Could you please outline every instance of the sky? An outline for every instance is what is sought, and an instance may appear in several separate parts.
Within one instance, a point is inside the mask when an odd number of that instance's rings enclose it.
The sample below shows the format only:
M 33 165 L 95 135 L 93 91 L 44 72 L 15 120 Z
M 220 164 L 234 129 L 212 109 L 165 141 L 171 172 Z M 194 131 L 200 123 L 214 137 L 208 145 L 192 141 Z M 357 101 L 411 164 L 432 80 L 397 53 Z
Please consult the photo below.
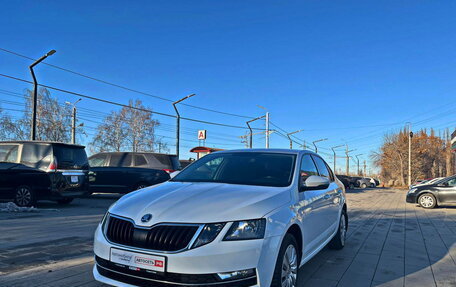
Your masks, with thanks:
M 290 132 L 299 130 L 294 139 L 307 145 L 318 139 L 329 139 L 318 143 L 319 151 L 332 166 L 332 147 L 345 144 L 374 170 L 369 155 L 379 148 L 384 134 L 397 131 L 411 121 L 413 130 L 432 127 L 438 130 L 455 127 L 456 98 L 454 92 L 456 85 L 456 22 L 454 1 L 263 1 L 5 1 L 0 12 L 0 47 L 36 59 L 52 49 L 57 50 L 45 62 L 161 98 L 176 100 L 193 93 L 197 95 L 184 102 L 199 107 L 254 118 L 260 116 L 269 110 L 273 129 Z M 40 83 L 125 104 L 130 99 L 141 99 L 145 105 L 158 112 L 174 114 L 171 102 L 118 88 L 41 64 L 35 70 Z M 207 146 L 230 149 L 243 147 L 239 137 L 246 134 L 247 129 L 223 127 L 182 120 L 182 139 L 181 154 L 183 158 L 194 156 L 187 151 L 198 144 L 197 129 L 208 130 Z M 90 136 L 78 138 L 86 145 L 97 124 L 105 115 L 118 107 L 83 99 L 77 106 L 82 108 L 81 116 Z M 216 113 L 180 105 L 179 110 L 184 117 L 245 127 L 247 118 Z M 33 62 L 0 50 L 0 73 L 30 80 L 28 66 Z M 169 144 L 170 151 L 174 152 L 175 118 L 154 115 L 163 125 L 155 132 Z M 20 94 L 32 85 L 0 77 L 0 89 Z M 4 109 L 18 109 L 18 105 L 10 102 L 22 100 L 8 93 L 0 93 L 0 107 Z M 288 140 L 276 132 L 271 137 L 271 147 L 289 148 Z M 254 147 L 265 147 L 265 138 L 262 134 L 254 136 Z M 62 102 L 78 100 L 75 96 L 53 92 Z M 262 120 L 251 125 L 263 129 L 266 123 Z M 344 167 L 344 160 L 338 159 L 338 168 Z M 338 148 L 337 154 L 344 157 L 343 148 Z

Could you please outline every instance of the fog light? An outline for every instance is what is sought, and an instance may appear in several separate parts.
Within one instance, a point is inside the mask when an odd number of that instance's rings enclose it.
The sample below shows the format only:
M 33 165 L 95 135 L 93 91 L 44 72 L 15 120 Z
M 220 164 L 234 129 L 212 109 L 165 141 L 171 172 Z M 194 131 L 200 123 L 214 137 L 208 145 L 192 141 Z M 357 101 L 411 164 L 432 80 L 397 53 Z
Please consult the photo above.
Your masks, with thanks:
M 255 269 L 246 269 L 248 270 L 243 270 L 230 272 L 218 273 L 217 274 L 221 280 L 232 280 L 246 278 L 251 277 L 255 275 Z

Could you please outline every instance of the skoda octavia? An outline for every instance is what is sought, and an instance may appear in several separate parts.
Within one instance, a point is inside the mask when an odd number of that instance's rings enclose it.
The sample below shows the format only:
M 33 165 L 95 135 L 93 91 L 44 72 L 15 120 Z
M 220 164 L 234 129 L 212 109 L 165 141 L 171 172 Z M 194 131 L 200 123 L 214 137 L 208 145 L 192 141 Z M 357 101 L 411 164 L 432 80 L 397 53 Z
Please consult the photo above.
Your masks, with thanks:
M 124 196 L 110 207 L 95 233 L 94 251 L 96 263 L 93 270 L 95 280 L 115 286 L 221 286 L 225 287 L 262 286 L 296 286 L 299 267 L 310 259 L 329 243 L 330 248 L 339 249 L 344 247 L 348 221 L 344 187 L 321 157 L 309 151 L 260 149 L 215 152 L 205 156 L 188 167 L 167 182 L 139 190 Z

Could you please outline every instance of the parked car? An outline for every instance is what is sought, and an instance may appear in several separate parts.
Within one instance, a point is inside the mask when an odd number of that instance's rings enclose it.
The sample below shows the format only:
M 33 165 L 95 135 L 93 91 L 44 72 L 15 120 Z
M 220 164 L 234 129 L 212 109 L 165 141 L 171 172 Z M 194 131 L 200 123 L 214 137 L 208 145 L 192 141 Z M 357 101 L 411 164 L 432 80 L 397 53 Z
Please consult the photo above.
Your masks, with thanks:
M 365 188 L 372 187 L 371 182 L 369 178 L 357 177 L 352 177 L 354 181 L 354 185 L 355 187 L 359 187 L 364 189 Z
M 195 161 L 195 159 L 189 159 L 187 160 L 179 160 L 180 164 L 182 169 L 186 167 Z
M 38 200 L 55 200 L 62 204 L 67 204 L 71 202 L 74 197 L 85 195 L 88 191 L 88 165 L 87 156 L 85 152 L 84 146 L 52 142 L 28 141 L 9 141 L 0 143 L 0 193 L 1 199 L 13 200 L 19 206 L 34 206 Z
M 90 169 L 91 173 L 90 180 L 90 192 L 127 193 L 134 190 L 141 189 L 148 186 L 161 183 L 170 179 L 169 174 L 180 169 L 180 164 L 176 155 L 172 155 L 144 152 L 106 152 L 93 155 L 89 158 Z
M 441 179 L 430 184 L 419 185 L 409 190 L 406 197 L 406 201 L 410 203 L 420 204 L 419 205 L 424 208 L 433 208 L 439 205 L 450 204 L 456 204 L 456 175 Z
M 349 189 L 350 188 L 350 184 L 351 178 L 349 176 L 343 175 L 336 175 L 338 179 L 342 182 L 345 188 L 345 189 Z
M 256 286 L 297 286 L 298 268 L 309 260 L 328 244 L 330 248 L 339 249 L 344 248 L 348 221 L 344 187 L 321 157 L 313 152 L 301 150 L 249 149 L 248 150 L 224 151 L 209 154 L 194 162 L 168 182 L 126 195 L 111 206 L 96 230 L 94 242 L 95 264 L 93 271 L 95 279 L 101 282 L 118 286 L 223 286 L 229 287 Z

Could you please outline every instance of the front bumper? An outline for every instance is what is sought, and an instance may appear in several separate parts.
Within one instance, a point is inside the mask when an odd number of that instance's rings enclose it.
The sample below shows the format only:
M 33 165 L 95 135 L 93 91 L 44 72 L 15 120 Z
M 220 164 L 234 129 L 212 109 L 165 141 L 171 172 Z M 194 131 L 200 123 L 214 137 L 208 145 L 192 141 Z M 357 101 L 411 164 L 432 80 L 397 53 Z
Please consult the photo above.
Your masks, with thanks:
M 214 241 L 201 247 L 176 253 L 158 253 L 132 247 L 124 247 L 108 242 L 102 233 L 99 225 L 95 233 L 94 250 L 96 261 L 93 271 L 94 276 L 97 281 L 116 286 L 141 286 L 152 285 L 157 287 L 168 286 L 196 286 L 242 287 L 253 286 L 270 286 L 277 256 L 281 241 L 280 236 L 267 238 L 259 240 L 231 241 L 222 241 L 222 236 L 230 226 L 226 226 Z M 166 272 L 147 272 L 143 270 L 133 270 L 127 267 L 117 265 L 110 262 L 110 255 L 111 247 L 130 251 L 162 256 L 166 257 Z M 247 269 L 256 269 L 256 276 L 229 281 L 222 281 L 215 273 L 239 271 Z
M 409 203 L 417 203 L 416 194 L 414 193 L 407 193 L 406 198 L 406 202 Z

